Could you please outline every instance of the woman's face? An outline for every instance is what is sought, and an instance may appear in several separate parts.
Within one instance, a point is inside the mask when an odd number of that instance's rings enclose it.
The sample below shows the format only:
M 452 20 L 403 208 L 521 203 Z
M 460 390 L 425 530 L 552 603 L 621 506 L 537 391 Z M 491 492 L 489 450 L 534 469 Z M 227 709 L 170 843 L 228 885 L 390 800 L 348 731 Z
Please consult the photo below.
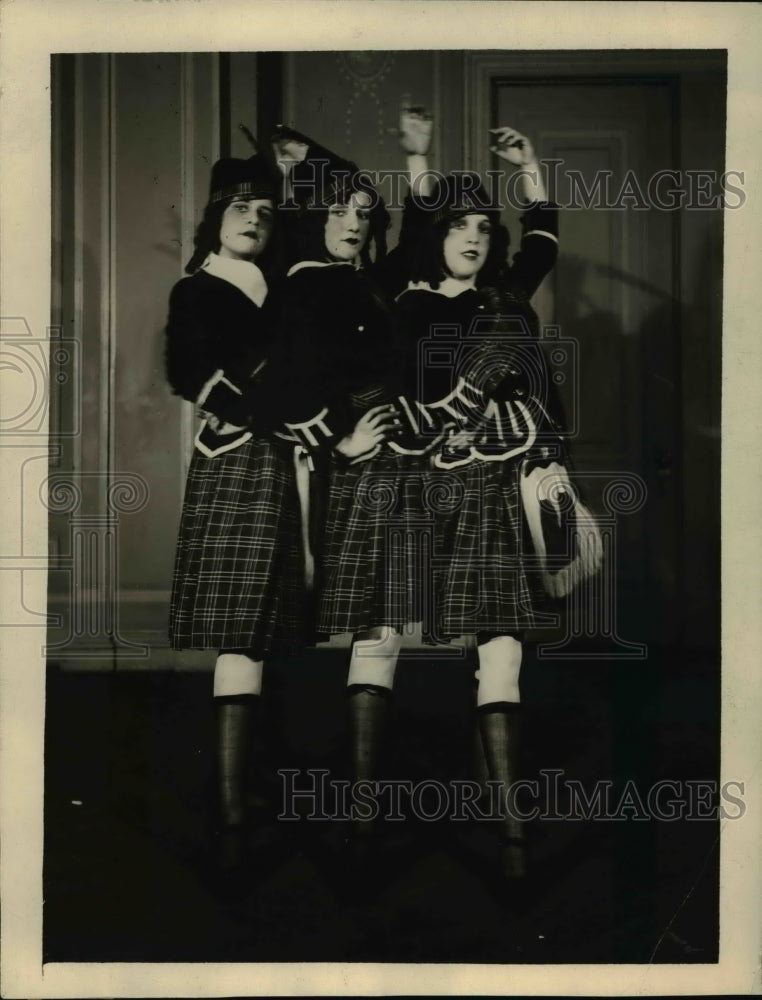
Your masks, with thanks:
M 352 262 L 357 258 L 367 241 L 370 225 L 370 210 L 371 200 L 369 195 L 363 192 L 359 192 L 352 195 L 347 204 L 333 206 L 329 209 L 325 229 L 325 247 L 331 259 L 337 261 Z
M 221 219 L 219 256 L 230 259 L 254 261 L 265 249 L 272 233 L 274 220 L 273 202 L 269 199 L 253 199 L 242 196 L 233 200 L 226 208 Z
M 443 254 L 446 272 L 451 276 L 460 280 L 466 280 L 475 277 L 484 265 L 489 250 L 492 225 L 486 215 L 469 214 L 452 220 L 443 243 Z

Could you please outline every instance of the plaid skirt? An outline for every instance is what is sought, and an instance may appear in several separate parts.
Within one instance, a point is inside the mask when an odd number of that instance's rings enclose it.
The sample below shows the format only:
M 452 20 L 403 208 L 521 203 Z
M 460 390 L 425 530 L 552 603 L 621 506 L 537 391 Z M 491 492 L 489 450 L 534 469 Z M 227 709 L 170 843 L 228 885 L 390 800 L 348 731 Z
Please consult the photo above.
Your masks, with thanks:
M 433 644 L 448 641 L 455 636 L 479 632 L 514 633 L 546 624 L 547 601 L 522 512 L 519 462 L 476 462 L 450 471 L 432 467 L 428 458 L 383 454 L 363 464 L 335 469 L 329 492 L 318 630 L 324 634 L 359 630 L 376 625 L 391 625 L 399 629 L 412 622 L 421 622 L 424 641 Z
M 173 581 L 169 629 L 170 644 L 173 649 L 221 648 L 254 650 L 258 659 L 276 651 L 293 649 L 302 642 L 304 625 L 304 572 L 298 503 L 291 453 L 263 440 L 251 439 L 239 447 L 211 458 L 195 450 L 190 464 L 181 519 Z

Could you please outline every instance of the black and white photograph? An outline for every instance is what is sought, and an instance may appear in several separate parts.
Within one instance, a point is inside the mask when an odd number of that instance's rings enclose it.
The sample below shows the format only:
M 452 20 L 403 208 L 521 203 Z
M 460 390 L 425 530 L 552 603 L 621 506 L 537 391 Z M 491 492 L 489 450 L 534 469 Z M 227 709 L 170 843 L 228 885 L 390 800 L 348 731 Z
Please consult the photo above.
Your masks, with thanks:
M 2 560 L 3 996 L 157 996 L 759 992 L 759 346 L 754 325 L 760 258 L 757 195 L 762 76 L 753 56 L 761 25 L 754 5 L 461 2 L 208 3 L 203 0 L 112 0 L 96 5 L 23 1 L 0 11 L 9 39 L 2 73 L 11 113 L 4 116 L 1 454 L 7 509 Z

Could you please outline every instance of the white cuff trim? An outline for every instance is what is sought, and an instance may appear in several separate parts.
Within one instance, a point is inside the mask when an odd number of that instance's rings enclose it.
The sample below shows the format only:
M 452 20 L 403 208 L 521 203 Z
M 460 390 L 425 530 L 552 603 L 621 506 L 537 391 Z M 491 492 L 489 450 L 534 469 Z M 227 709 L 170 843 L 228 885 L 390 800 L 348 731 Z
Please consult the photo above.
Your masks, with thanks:
M 211 424 L 207 421 L 202 426 L 196 436 L 194 442 L 195 447 L 205 456 L 211 458 L 232 450 L 240 446 L 253 437 L 252 432 L 247 430 L 235 435 L 231 432 L 228 436 L 233 439 L 223 441 L 221 440 L 219 444 L 215 443 L 213 447 L 204 440 L 204 431 L 208 428 L 212 430 L 216 436 L 220 433 L 214 429 Z M 233 425 L 224 425 L 230 427 Z
M 225 377 L 224 371 L 219 368 L 203 386 L 196 400 L 196 405 L 202 407 L 212 390 L 217 384 L 222 383 L 238 395 L 243 395 L 242 391 Z
M 305 441 L 309 445 L 315 447 L 319 445 L 321 440 L 329 439 L 333 436 L 324 419 L 330 414 L 328 407 L 323 407 L 319 413 L 307 421 L 297 423 L 283 422 L 288 431 L 297 435 L 300 441 Z M 319 431 L 320 438 L 317 437 L 313 430 Z
M 558 237 L 551 233 L 547 231 L 539 230 L 532 230 L 524 233 L 524 237 L 531 235 L 541 235 L 547 237 L 553 241 L 558 244 Z

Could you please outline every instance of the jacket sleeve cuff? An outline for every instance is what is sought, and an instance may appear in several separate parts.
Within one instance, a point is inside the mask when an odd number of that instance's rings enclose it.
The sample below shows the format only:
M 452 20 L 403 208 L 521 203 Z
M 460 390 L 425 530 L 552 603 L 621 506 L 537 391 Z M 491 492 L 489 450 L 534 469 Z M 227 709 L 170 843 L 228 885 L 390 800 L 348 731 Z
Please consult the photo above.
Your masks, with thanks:
M 195 401 L 196 405 L 205 412 L 213 414 L 233 424 L 245 425 L 249 422 L 250 414 L 250 402 L 244 391 L 228 378 L 222 369 L 218 369 L 214 374 L 202 387 Z
M 374 457 L 380 453 L 382 447 L 379 443 L 366 452 L 358 456 L 348 458 L 336 449 L 332 453 L 333 460 L 336 465 L 340 467 L 347 467 L 363 463 Z
M 332 430 L 327 421 L 329 411 L 328 407 L 324 407 L 317 414 L 305 421 L 297 422 L 284 422 L 284 427 L 291 438 L 296 440 L 309 450 L 319 449 L 334 441 L 337 434 Z
M 216 428 L 211 420 L 207 419 L 196 436 L 195 441 L 196 448 L 207 457 L 214 457 L 225 452 L 233 450 L 252 438 L 252 433 L 244 428 L 225 424 Z

